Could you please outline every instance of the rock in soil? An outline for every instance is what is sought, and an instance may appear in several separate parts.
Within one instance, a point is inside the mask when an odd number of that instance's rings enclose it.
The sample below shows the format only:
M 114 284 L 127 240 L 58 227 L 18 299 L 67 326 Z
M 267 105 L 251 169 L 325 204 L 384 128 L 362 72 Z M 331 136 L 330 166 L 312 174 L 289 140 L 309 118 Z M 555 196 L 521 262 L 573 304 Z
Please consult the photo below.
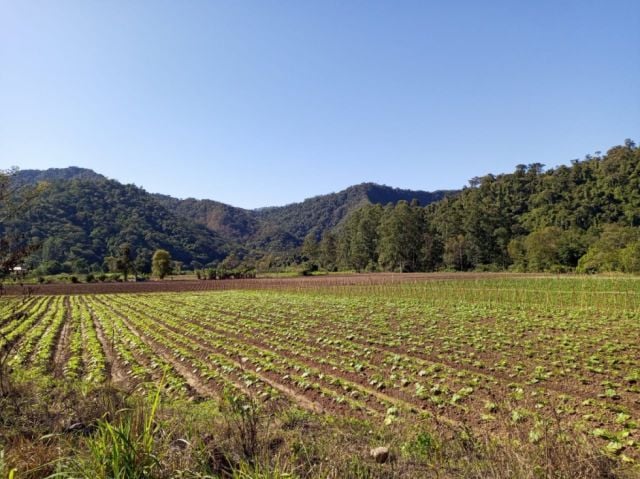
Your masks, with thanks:
M 377 447 L 370 450 L 370 455 L 377 463 L 381 464 L 387 462 L 389 458 L 390 454 L 388 447 Z

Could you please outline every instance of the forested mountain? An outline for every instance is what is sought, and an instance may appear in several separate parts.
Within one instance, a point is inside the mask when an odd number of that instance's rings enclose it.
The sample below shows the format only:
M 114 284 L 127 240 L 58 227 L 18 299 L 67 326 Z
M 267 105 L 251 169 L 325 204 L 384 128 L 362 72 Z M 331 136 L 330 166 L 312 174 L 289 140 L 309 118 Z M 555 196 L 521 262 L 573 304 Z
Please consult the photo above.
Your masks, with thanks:
M 106 177 L 90 169 L 73 166 L 65 168 L 52 168 L 45 170 L 36 170 L 32 169 L 18 170 L 13 177 L 12 181 L 19 185 L 26 185 L 44 181 L 48 182 L 73 179 L 91 181 L 106 180 Z
M 193 198 L 179 199 L 167 195 L 153 194 L 154 198 L 168 209 L 179 215 L 218 233 L 229 241 L 236 242 L 244 242 L 249 238 L 256 234 L 259 227 L 256 215 L 254 211 L 236 207 L 208 199 L 198 200 Z
M 640 271 L 640 150 L 631 140 L 606 152 L 545 171 L 543 164 L 517 165 L 513 173 L 473 178 L 461 192 L 425 192 L 400 190 L 365 182 L 340 192 L 310 198 L 300 203 L 248 211 L 211 200 L 181 199 L 149 193 L 140 188 L 108 180 L 93 171 L 76 168 L 19 172 L 16 177 L 21 184 L 49 181 L 34 210 L 19 223 L 0 225 L 23 233 L 23 237 L 42 246 L 30 263 L 50 269 L 63 265 L 72 270 L 96 269 L 115 255 L 122 244 L 130 245 L 143 268 L 156 247 L 169 250 L 173 258 L 191 266 L 215 264 L 224 259 L 231 268 L 241 264 L 269 268 L 301 263 L 330 270 L 341 269 L 407 271 L 428 271 L 436 269 L 546 271 Z
M 41 246 L 28 260 L 27 265 L 47 273 L 53 273 L 61 271 L 80 272 L 103 269 L 104 263 L 122 254 L 121 245 L 128 245 L 140 271 L 148 271 L 152 254 L 155 249 L 162 248 L 168 250 L 173 258 L 188 265 L 195 260 L 203 264 L 223 259 L 229 253 L 229 245 L 215 233 L 202 226 L 181 218 L 161 205 L 150 195 L 140 188 L 91 175 L 89 180 L 70 179 L 50 181 L 37 198 L 35 203 L 20 219 L 6 222 L 0 226 L 4 230 L 19 233 L 30 242 Z M 43 178 L 43 175 L 33 175 L 29 173 L 30 177 Z
M 521 271 L 640 271 L 640 150 L 628 139 L 624 145 L 611 148 L 606 155 L 587 156 L 584 160 L 545 171 L 542 164 L 518 165 L 513 173 L 474 178 L 460 194 L 422 208 L 404 203 L 385 208 L 367 206 L 351 215 L 343 227 L 331 241 L 336 245 L 334 258 L 328 257 L 328 264 L 344 268 L 412 271 L 445 268 L 461 270 L 476 269 L 494 270 L 510 268 Z M 312 243 L 306 249 L 313 251 Z
M 299 247 L 305 236 L 311 232 L 319 239 L 324 232 L 337 226 L 351 212 L 367 204 L 379 204 L 396 203 L 402 200 L 410 201 L 414 199 L 425 205 L 441 199 L 454 192 L 443 191 L 429 192 L 398 189 L 371 183 L 365 183 L 347 188 L 341 192 L 322 195 L 307 199 L 302 202 L 279 207 L 270 207 L 253 210 L 246 210 L 210 200 L 197 200 L 192 198 L 181 200 L 169 196 L 153 195 L 167 207 L 183 217 L 188 218 L 217 232 L 230 241 L 240 243 L 252 250 L 283 252 Z
M 340 224 L 343 219 L 351 212 L 360 207 L 369 204 L 385 204 L 417 200 L 421 205 L 426 205 L 442 199 L 448 194 L 454 195 L 454 191 L 443 191 L 429 192 L 398 189 L 372 183 L 364 183 L 347 188 L 341 192 L 313 197 L 302 202 L 275 208 L 264 208 L 256 211 L 263 224 L 277 226 L 301 241 L 309 232 L 320 238 L 324 232 Z M 265 228 L 268 232 L 271 228 Z
M 155 248 L 167 249 L 173 258 L 189 266 L 215 264 L 233 251 L 235 264 L 244 258 L 258 259 L 267 253 L 277 253 L 280 263 L 294 261 L 305 236 L 310 232 L 318 238 L 326 231 L 338 225 L 351 212 L 371 202 L 396 202 L 403 199 L 417 199 L 426 203 L 442 198 L 446 192 L 427 193 L 419 191 L 401 190 L 369 183 L 355 186 L 338 193 L 319 196 L 290 205 L 252 210 L 242 209 L 211 200 L 179 199 L 164 195 L 149 193 L 133 185 L 123 185 L 87 169 L 72 167 L 66 169 L 20 170 L 12 178 L 19 185 L 33 185 L 43 181 L 46 186 L 30 213 L 19 222 L 2 225 L 21 233 L 32 242 L 42 246 L 30 259 L 27 265 L 48 272 L 97 270 L 120 254 L 119 249 L 123 244 L 130 245 L 132 255 L 138 259 L 140 271 L 148 270 L 149 258 Z

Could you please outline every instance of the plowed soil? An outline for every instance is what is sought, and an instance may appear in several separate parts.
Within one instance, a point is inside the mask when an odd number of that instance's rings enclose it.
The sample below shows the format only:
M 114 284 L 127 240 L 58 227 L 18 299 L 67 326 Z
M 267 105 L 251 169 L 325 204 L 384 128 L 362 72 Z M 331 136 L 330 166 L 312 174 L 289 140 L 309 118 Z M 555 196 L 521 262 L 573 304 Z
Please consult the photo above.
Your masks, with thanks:
M 205 291 L 247 289 L 297 289 L 314 288 L 320 286 L 375 285 L 427 281 L 462 280 L 475 280 L 504 277 L 513 278 L 524 276 L 531 277 L 533 275 L 521 275 L 510 273 L 369 273 L 365 274 L 348 274 L 282 278 L 235 279 L 219 280 L 186 280 L 140 281 L 96 283 L 71 283 L 33 284 L 5 284 L 4 295 L 54 295 L 143 293 L 166 292 Z

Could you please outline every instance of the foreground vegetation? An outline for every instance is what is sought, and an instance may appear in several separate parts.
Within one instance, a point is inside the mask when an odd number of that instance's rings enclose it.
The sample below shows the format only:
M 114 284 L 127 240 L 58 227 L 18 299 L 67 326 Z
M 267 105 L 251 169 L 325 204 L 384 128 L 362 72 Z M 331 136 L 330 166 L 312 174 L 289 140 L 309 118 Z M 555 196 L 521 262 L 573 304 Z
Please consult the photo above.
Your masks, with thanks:
M 63 477 L 478 477 L 636 477 L 640 453 L 640 283 L 635 279 L 572 278 L 403 282 L 398 284 L 354 284 L 304 281 L 285 283 L 277 290 L 4 298 L 1 304 L 2 350 L 5 354 L 0 435 L 4 475 L 15 468 L 19 477 L 42 477 L 56 473 Z M 381 464 L 368 456 L 371 447 L 388 446 L 391 456 Z

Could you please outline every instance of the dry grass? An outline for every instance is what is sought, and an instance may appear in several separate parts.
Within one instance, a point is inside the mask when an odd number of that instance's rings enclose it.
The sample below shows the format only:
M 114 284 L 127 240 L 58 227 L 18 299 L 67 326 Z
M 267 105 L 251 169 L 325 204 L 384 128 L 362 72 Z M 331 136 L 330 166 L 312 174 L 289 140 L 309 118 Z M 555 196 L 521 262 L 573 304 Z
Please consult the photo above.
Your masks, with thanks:
M 568 435 L 560 423 L 549 423 L 534 443 L 526 432 L 511 424 L 508 437 L 475 436 L 469 428 L 449 426 L 426 421 L 407 424 L 401 421 L 385 426 L 366 421 L 317 416 L 297 409 L 256 402 L 237 396 L 229 396 L 222 402 L 166 402 L 155 411 L 148 399 L 128 396 L 111 388 L 98 389 L 86 394 L 78 390 L 67 390 L 55 387 L 46 389 L 23 382 L 11 402 L 3 402 L 1 443 L 5 450 L 5 472 L 16 467 L 20 478 L 46 477 L 57 472 L 59 477 L 223 477 L 374 478 L 517 478 L 528 479 L 551 478 L 639 478 L 638 470 L 602 453 L 585 437 Z M 131 469 L 124 475 L 109 475 L 104 467 L 116 450 Z M 393 458 L 385 464 L 377 464 L 369 456 L 370 448 L 382 445 L 390 447 Z

